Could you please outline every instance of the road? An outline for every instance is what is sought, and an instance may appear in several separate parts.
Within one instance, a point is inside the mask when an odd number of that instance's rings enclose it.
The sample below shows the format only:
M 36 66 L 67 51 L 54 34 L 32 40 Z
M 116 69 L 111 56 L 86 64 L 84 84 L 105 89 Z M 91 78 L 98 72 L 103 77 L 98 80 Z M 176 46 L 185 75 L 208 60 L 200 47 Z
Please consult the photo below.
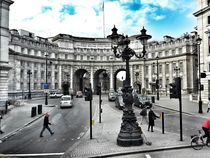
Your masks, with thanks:
M 40 139 L 39 135 L 42 128 L 43 118 L 38 120 L 22 130 L 15 135 L 11 137 L 1 144 L 0 145 L 0 153 L 7 154 L 36 154 L 34 155 L 43 154 L 55 154 L 63 153 L 79 140 L 86 133 L 89 128 L 89 102 L 84 101 L 84 98 L 75 98 L 74 103 L 74 107 L 71 108 L 61 109 L 57 106 L 52 111 L 50 114 L 50 121 L 52 122 L 51 129 L 56 132 L 52 137 L 48 131 L 44 131 L 44 137 Z M 180 134 L 179 112 L 172 110 L 154 106 L 154 110 L 157 115 L 160 115 L 163 111 L 165 115 L 165 133 L 170 132 Z M 201 128 L 201 123 L 203 120 L 203 118 L 188 114 L 183 113 L 183 135 L 189 137 L 194 134 L 195 134 L 196 130 Z M 104 105 L 108 105 L 112 108 L 119 112 L 120 116 L 123 111 L 116 108 L 114 102 L 108 102 L 107 96 L 102 96 L 102 109 Z M 155 121 L 155 126 L 154 130 L 162 130 L 162 123 L 160 118 Z M 93 113 L 95 108 L 94 106 L 98 106 L 98 96 L 94 96 L 93 105 Z M 48 103 L 56 105 L 60 104 L 58 99 L 50 99 Z M 138 122 L 140 122 L 139 108 L 134 107 L 134 111 L 136 114 Z M 36 100 L 36 104 L 43 103 L 43 100 Z M 103 112 L 102 114 L 102 121 L 103 119 Z M 161 154 L 157 152 L 157 155 Z M 143 156 L 145 157 L 145 153 Z M 46 155 L 43 157 L 47 157 Z
M 4 142 L 0 144 L 0 153 L 7 154 L 29 154 L 52 153 L 62 153 L 66 151 L 70 147 L 82 137 L 89 128 L 89 106 L 88 102 L 84 102 L 84 98 L 74 98 L 74 106 L 71 108 L 60 109 L 57 105 L 50 114 L 50 121 L 52 124 L 50 127 L 55 133 L 52 137 L 46 129 L 42 138 L 39 135 L 42 128 L 43 122 L 43 118 L 38 120 L 31 124 L 15 135 L 11 137 Z M 50 99 L 49 102 L 50 104 L 59 105 L 59 99 Z M 39 104 L 43 100 L 37 100 L 36 103 Z

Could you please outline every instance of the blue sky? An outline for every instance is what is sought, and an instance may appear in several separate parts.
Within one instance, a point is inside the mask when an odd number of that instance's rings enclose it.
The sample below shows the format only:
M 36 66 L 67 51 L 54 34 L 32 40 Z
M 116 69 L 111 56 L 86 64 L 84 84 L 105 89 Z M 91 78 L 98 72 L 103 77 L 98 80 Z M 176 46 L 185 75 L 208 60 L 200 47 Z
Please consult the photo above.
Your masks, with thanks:
M 114 25 L 118 28 L 118 33 L 123 33 L 129 36 L 139 34 L 143 26 L 148 30 L 148 34 L 152 35 L 152 40 L 162 40 L 165 35 L 176 37 L 182 36 L 184 33 L 193 31 L 197 21 L 193 14 L 196 10 L 197 0 L 104 0 L 104 11 L 102 8 L 103 4 L 103 0 L 14 0 L 14 3 L 10 7 L 10 29 L 24 29 L 33 32 L 36 36 L 49 37 L 54 36 L 60 33 L 63 33 L 81 37 L 104 37 L 103 26 L 105 29 L 105 36 L 109 35 Z M 103 15 L 105 20 L 104 21 L 105 25 L 103 25 Z

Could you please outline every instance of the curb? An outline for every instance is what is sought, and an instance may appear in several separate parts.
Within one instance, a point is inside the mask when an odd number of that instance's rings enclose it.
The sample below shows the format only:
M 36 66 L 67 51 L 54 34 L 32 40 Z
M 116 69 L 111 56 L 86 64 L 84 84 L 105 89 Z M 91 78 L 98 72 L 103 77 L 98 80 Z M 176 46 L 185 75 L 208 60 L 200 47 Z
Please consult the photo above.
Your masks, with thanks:
M 104 154 L 91 156 L 88 158 L 96 158 L 101 157 L 101 158 L 118 156 L 127 155 L 137 154 L 144 153 L 161 151 L 172 150 L 180 149 L 191 148 L 191 145 L 182 145 L 184 146 L 179 146 L 165 147 L 153 149 L 148 149 L 139 151 L 139 150 L 132 151 L 128 152 L 120 152 L 116 153 Z

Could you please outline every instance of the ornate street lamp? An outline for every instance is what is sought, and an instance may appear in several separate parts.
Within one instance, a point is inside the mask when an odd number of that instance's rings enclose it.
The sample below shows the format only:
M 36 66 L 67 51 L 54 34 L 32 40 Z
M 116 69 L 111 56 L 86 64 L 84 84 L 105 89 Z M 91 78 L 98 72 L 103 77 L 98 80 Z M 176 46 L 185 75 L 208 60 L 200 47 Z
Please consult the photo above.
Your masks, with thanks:
M 159 61 L 158 63 L 159 58 L 157 55 L 156 59 L 157 69 L 157 73 L 156 84 L 157 96 L 157 100 L 159 100 L 159 87 L 160 89 L 159 82 Z
M 117 58 L 122 58 L 122 60 L 126 62 L 126 75 L 125 84 L 124 84 L 122 89 L 123 95 L 123 100 L 125 107 L 123 111 L 123 115 L 122 119 L 123 123 L 121 125 L 120 133 L 118 134 L 117 143 L 118 145 L 123 146 L 132 146 L 141 145 L 143 144 L 142 131 L 138 123 L 136 122 L 137 120 L 132 108 L 133 102 L 133 97 L 132 92 L 133 90 L 130 84 L 130 80 L 129 63 L 130 58 L 134 56 L 134 55 L 138 58 L 142 58 L 145 56 L 146 52 L 145 45 L 146 47 L 147 40 L 151 38 L 151 36 L 146 34 L 146 29 L 143 28 L 141 31 L 141 34 L 136 37 L 136 38 L 142 42 L 143 48 L 142 53 L 138 54 L 133 50 L 129 47 L 130 41 L 127 35 L 126 36 L 118 34 L 117 32 L 117 28 L 115 26 L 112 30 L 112 34 L 106 37 L 112 40 L 112 47 L 114 54 Z
M 47 76 L 48 71 L 47 66 L 48 68 L 48 54 L 47 53 L 45 54 L 46 60 L 46 79 L 45 83 L 48 89 L 48 74 Z M 46 91 L 45 96 L 45 105 L 48 105 L 48 94 Z
M 200 63 L 200 46 L 202 39 L 198 36 L 196 40 L 197 44 L 197 48 L 198 58 L 198 78 L 199 92 L 199 112 L 198 110 L 199 113 L 203 113 L 202 108 L 201 92 L 201 78 Z
M 28 86 L 29 90 L 28 95 L 28 99 L 31 99 L 31 89 L 30 82 L 31 84 L 30 80 L 31 82 L 31 77 L 30 77 L 32 73 L 31 70 L 28 70 L 27 73 L 29 78 L 29 82 Z

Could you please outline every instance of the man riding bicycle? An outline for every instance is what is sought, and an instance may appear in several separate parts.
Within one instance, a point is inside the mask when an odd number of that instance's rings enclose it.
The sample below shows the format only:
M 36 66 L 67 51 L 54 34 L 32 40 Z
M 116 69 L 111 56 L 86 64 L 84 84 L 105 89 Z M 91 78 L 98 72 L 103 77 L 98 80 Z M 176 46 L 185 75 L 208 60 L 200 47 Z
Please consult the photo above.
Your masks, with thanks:
M 209 118 L 205 120 L 202 125 L 202 128 L 205 134 L 204 133 L 203 138 L 207 137 L 206 145 L 207 144 L 210 142 L 210 118 Z

